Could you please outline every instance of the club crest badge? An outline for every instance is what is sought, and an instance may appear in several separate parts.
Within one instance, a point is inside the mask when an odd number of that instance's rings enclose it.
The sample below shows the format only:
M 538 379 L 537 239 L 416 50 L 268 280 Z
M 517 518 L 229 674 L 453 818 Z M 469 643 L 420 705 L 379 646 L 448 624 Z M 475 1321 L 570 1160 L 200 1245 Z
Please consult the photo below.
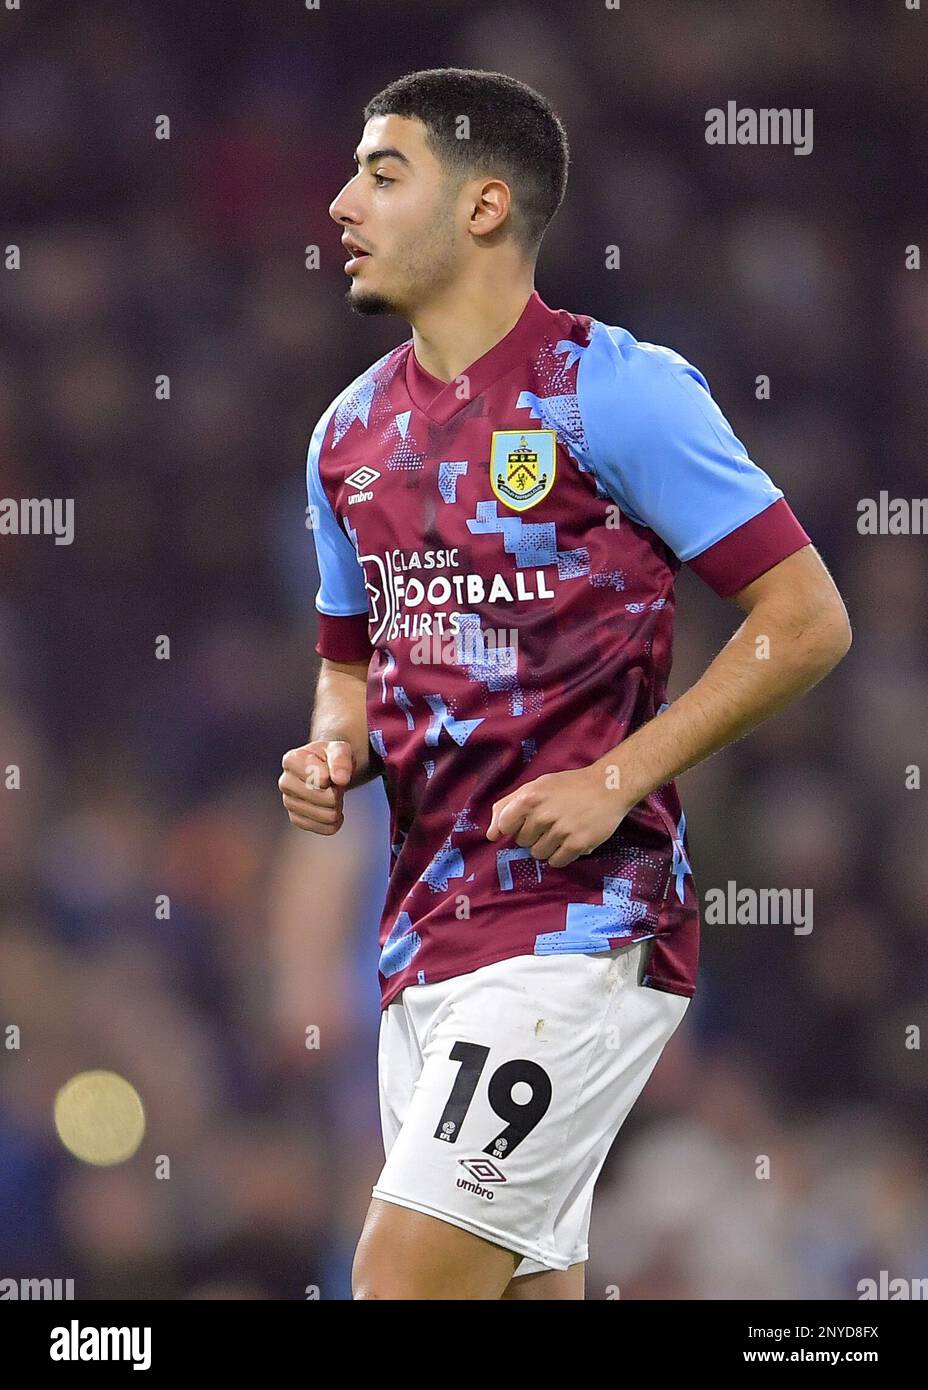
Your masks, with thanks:
M 490 481 L 493 492 L 506 507 L 519 512 L 528 510 L 548 495 L 554 483 L 556 468 L 556 433 L 553 429 L 496 431 L 492 433 L 490 455 Z

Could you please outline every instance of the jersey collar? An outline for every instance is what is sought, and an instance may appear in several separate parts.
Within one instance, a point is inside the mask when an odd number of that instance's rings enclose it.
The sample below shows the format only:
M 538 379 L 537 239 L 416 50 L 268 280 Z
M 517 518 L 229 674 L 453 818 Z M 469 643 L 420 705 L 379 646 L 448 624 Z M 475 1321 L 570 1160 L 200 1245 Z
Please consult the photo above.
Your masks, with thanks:
M 557 311 L 550 309 L 541 298 L 537 290 L 533 290 L 518 321 L 504 337 L 459 375 L 468 377 L 470 390 L 467 398 L 458 394 L 460 377 L 445 384 L 430 374 L 419 364 L 411 343 L 406 359 L 405 378 L 407 391 L 417 409 L 435 423 L 444 424 L 508 371 L 523 361 L 536 355 L 539 342 L 547 335 L 560 336 Z

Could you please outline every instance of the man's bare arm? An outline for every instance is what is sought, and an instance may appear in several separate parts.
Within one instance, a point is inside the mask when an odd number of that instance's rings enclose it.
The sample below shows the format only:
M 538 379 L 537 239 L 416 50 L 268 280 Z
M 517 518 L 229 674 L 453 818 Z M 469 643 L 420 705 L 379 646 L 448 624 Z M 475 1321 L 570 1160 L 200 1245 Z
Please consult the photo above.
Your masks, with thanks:
M 632 804 L 753 729 L 823 679 L 850 649 L 852 637 L 847 611 L 835 585 L 814 547 L 806 545 L 732 597 L 748 616 L 700 678 L 656 719 L 650 721 L 597 763 L 600 768 L 618 762 Z
M 371 757 L 366 710 L 367 663 L 341 663 L 324 659 L 317 683 L 309 741 L 300 747 L 289 750 L 282 759 L 283 773 L 277 782 L 291 823 L 299 828 L 326 835 L 334 834 L 343 824 L 343 798 L 345 790 L 372 780 L 380 771 L 377 760 Z
M 844 603 L 814 547 L 805 546 L 733 596 L 748 616 L 697 682 L 665 710 L 587 768 L 546 775 L 515 790 L 495 804 L 487 838 L 514 837 L 518 845 L 532 848 L 533 856 L 560 868 L 604 842 L 632 807 L 654 790 L 753 729 L 821 680 L 843 657 L 851 644 L 851 631 Z
M 349 787 L 361 785 L 378 775 L 379 769 L 370 757 L 366 703 L 368 662 L 342 663 L 323 659 L 316 687 L 310 733 L 310 742 L 344 742 L 350 745 L 353 761 L 353 771 Z

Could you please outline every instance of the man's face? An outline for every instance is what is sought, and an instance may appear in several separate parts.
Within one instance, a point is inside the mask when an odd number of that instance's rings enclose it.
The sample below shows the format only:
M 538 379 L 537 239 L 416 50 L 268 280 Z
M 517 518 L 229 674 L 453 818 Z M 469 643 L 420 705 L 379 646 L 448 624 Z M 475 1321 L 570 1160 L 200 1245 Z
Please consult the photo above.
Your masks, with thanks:
M 456 227 L 457 198 L 440 164 L 426 145 L 424 125 L 415 119 L 389 115 L 369 119 L 356 152 L 357 171 L 330 205 L 330 216 L 343 227 L 343 241 L 353 242 L 366 253 L 358 256 L 350 246 L 346 247 L 346 271 L 351 281 L 347 297 L 352 309 L 365 314 L 396 312 L 406 319 L 459 274 L 464 237 Z

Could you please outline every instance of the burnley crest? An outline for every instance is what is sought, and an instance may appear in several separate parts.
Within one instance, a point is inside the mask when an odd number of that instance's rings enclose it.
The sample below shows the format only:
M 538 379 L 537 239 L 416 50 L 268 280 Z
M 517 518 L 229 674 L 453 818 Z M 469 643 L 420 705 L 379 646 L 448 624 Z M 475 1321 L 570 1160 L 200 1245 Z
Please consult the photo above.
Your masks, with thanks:
M 556 464 L 556 431 L 544 429 L 523 431 L 494 431 L 492 435 L 490 458 L 490 480 L 494 494 L 508 508 L 518 511 L 528 510 L 548 495 L 554 483 Z

